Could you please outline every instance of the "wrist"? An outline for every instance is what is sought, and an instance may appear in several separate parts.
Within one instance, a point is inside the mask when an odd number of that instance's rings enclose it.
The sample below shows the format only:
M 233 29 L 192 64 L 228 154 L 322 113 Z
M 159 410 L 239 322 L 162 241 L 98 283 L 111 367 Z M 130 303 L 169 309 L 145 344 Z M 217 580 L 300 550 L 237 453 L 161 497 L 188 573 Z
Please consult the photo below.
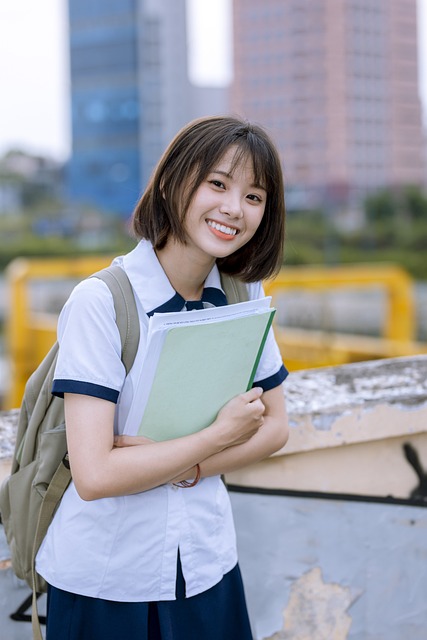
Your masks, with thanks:
M 189 474 L 191 479 L 183 479 L 172 483 L 176 486 L 183 488 L 190 488 L 196 486 L 200 480 L 201 476 L 201 472 L 200 465 L 198 463 L 193 467 L 184 475 L 188 476 Z M 192 474 L 194 469 L 194 475 Z
M 200 437 L 204 439 L 203 450 L 206 458 L 221 452 L 229 446 L 226 436 L 226 430 L 227 426 L 224 420 L 219 417 L 218 416 L 211 425 L 199 432 Z

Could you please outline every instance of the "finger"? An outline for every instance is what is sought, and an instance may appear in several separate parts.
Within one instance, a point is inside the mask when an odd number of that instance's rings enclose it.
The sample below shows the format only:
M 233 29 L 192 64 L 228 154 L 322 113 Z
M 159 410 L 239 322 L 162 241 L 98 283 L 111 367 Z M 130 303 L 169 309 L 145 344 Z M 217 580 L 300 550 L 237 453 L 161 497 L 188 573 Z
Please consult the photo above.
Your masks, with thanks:
M 254 411 L 255 415 L 263 415 L 265 412 L 265 406 L 261 399 L 258 398 L 250 403 L 251 409 Z
M 248 402 L 252 402 L 260 398 L 262 398 L 261 397 L 263 393 L 263 389 L 260 387 L 254 387 L 248 391 L 244 394 L 243 395 Z

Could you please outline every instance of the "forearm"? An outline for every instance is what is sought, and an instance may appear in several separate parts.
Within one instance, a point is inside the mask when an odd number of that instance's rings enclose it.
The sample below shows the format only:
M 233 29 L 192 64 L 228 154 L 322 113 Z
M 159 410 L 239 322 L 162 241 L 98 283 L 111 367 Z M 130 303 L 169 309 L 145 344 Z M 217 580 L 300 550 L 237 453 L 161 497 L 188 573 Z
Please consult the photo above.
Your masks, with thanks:
M 86 500 L 136 493 L 147 490 L 165 483 L 187 471 L 198 461 L 219 452 L 222 445 L 220 438 L 213 438 L 210 429 L 186 437 L 164 442 L 153 443 L 149 445 L 114 448 L 112 424 L 114 416 L 114 404 L 87 397 L 66 397 L 65 409 L 66 415 L 68 445 L 72 476 L 80 496 Z
M 287 423 L 279 424 L 272 419 L 266 418 L 264 424 L 252 438 L 243 444 L 228 448 L 207 458 L 200 463 L 201 473 L 201 477 L 206 477 L 235 471 L 264 459 L 280 449 L 286 444 L 288 435 Z
M 78 494 L 86 500 L 137 493 L 153 488 L 189 473 L 194 465 L 230 447 L 247 441 L 257 432 L 263 421 L 264 406 L 260 399 L 261 390 L 253 389 L 229 401 L 212 425 L 194 434 L 168 441 L 139 444 L 138 438 L 134 438 L 133 446 L 114 446 L 113 427 L 115 408 L 113 403 L 93 397 L 65 394 L 65 412 L 68 448 L 72 475 Z
M 96 475 L 89 479 L 86 487 L 87 499 L 93 499 L 118 495 L 127 495 L 148 490 L 174 480 L 178 477 L 191 476 L 191 471 L 196 461 L 205 457 L 208 451 L 212 451 L 214 456 L 217 448 L 210 439 L 201 432 L 194 435 L 174 440 L 133 447 L 114 448 L 105 455 L 103 465 L 98 467 Z

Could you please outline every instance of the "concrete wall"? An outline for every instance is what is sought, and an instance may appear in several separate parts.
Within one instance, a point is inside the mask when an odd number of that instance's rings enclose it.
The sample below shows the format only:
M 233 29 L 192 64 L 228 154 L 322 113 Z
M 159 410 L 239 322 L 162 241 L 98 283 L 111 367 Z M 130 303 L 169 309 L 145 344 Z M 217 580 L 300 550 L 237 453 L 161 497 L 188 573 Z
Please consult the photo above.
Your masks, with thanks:
M 427 471 L 427 355 L 410 358 L 397 358 L 295 372 L 290 375 L 284 386 L 290 421 L 290 438 L 284 450 L 263 462 L 227 476 L 228 483 L 278 489 L 347 493 L 369 496 L 390 496 L 405 499 L 417 488 L 419 479 L 413 467 L 408 462 L 404 446 L 408 444 Z
M 426 640 L 427 633 L 427 356 L 419 356 L 292 373 L 284 386 L 288 402 L 291 430 L 289 442 L 285 449 L 266 461 L 227 476 L 235 517 L 240 559 L 255 640 L 266 640 Z

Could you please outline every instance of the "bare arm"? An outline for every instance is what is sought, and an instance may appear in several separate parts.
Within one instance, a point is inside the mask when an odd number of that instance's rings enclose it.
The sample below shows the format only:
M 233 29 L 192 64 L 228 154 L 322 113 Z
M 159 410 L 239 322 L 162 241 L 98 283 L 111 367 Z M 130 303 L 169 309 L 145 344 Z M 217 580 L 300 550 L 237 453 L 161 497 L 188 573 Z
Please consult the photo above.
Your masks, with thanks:
M 229 402 L 211 426 L 197 433 L 177 439 L 142 446 L 114 447 L 113 428 L 115 405 L 105 400 L 83 395 L 65 394 L 65 412 L 68 449 L 72 474 L 76 488 L 81 497 L 86 500 L 136 493 L 158 486 L 183 475 L 197 463 L 213 456 L 230 447 L 237 446 L 251 438 L 263 423 L 264 405 L 260 398 L 262 390 L 253 389 Z
M 244 467 L 267 457 L 284 446 L 288 438 L 288 423 L 283 388 L 279 386 L 262 394 L 262 401 L 265 407 L 264 418 L 261 428 L 249 439 L 242 443 L 231 446 L 204 459 L 199 460 L 202 477 L 210 476 L 230 472 Z M 150 443 L 144 438 L 125 437 L 119 439 L 120 446 L 127 446 Z M 193 478 L 196 470 L 192 467 L 174 479 L 181 480 Z M 227 404 L 218 416 L 225 420 L 229 420 L 230 408 Z

